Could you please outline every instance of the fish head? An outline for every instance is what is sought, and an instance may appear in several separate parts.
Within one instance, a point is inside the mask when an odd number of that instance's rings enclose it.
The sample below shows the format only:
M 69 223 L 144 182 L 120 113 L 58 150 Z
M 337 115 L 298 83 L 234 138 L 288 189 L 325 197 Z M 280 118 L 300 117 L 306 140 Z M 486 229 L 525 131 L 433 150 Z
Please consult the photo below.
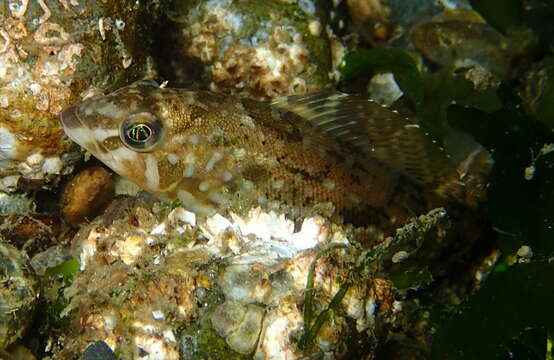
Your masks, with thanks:
M 88 151 L 118 174 L 134 182 L 144 189 L 164 199 L 171 200 L 176 198 L 176 189 L 183 183 L 183 174 L 186 170 L 186 159 L 191 164 L 190 153 L 187 159 L 187 150 L 192 151 L 192 143 L 183 144 L 186 133 L 187 104 L 177 103 L 176 98 L 183 98 L 183 93 L 175 90 L 159 88 L 154 82 L 140 81 L 104 96 L 95 97 L 64 110 L 61 114 L 61 121 L 67 135 L 75 142 Z M 198 186 L 200 180 L 196 181 L 190 176 L 188 180 Z

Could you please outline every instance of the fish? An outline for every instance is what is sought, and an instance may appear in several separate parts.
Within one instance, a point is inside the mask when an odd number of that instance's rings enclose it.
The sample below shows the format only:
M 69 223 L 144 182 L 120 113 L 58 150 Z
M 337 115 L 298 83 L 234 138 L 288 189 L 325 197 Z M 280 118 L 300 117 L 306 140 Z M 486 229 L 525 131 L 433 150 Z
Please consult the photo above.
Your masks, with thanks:
M 487 161 L 476 155 L 457 165 L 420 127 L 416 122 L 361 96 L 329 91 L 303 95 L 294 95 L 265 102 L 219 93 L 160 87 L 154 81 L 139 81 L 108 94 L 92 98 L 65 109 L 61 114 L 61 122 L 67 136 L 121 176 L 130 180 L 160 199 L 171 202 L 177 200 L 186 208 L 203 216 L 223 211 L 244 211 L 254 206 L 280 211 L 292 217 L 306 216 L 320 208 L 347 223 L 390 227 L 421 211 L 426 211 L 441 204 L 453 202 L 473 206 L 481 200 L 486 187 Z

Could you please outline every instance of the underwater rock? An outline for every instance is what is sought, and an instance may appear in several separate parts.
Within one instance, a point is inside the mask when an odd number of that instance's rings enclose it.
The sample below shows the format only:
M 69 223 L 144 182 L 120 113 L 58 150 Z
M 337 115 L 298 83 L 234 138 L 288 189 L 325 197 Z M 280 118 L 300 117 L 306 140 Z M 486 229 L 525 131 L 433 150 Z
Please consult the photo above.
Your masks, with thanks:
M 76 227 L 86 220 L 91 220 L 102 211 L 114 195 L 114 182 L 109 172 L 103 166 L 92 166 L 76 174 L 65 186 L 62 195 L 61 203 L 64 204 L 61 211 L 65 221 L 71 226 Z
M 34 274 L 28 265 L 28 259 L 19 251 L 14 247 L 6 243 L 0 238 L 0 349 L 1 351 L 21 337 L 32 320 L 35 308 L 38 298 L 38 282 Z
M 374 45 L 379 45 L 389 42 L 400 43 L 404 46 L 404 39 L 416 25 L 428 21 L 434 16 L 441 13 L 442 11 L 469 7 L 469 0 L 463 0 L 435 1 L 433 0 L 413 0 L 409 1 L 399 0 L 345 0 L 350 15 L 351 31 L 358 33 L 364 40 Z M 336 1 L 333 3 L 340 3 L 340 1 Z
M 554 129 L 554 109 L 552 100 L 554 96 L 554 58 L 548 57 L 543 60 L 535 64 L 527 73 L 524 78 L 524 85 L 522 93 L 523 102 L 527 110 L 537 118 L 541 122 L 550 129 Z
M 25 214 L 0 215 L 0 235 L 4 237 L 4 241 L 14 246 L 31 257 L 55 244 L 58 237 L 62 231 L 62 225 L 59 218 L 53 214 L 45 213 L 30 212 Z
M 49 268 L 53 268 L 63 263 L 72 259 L 72 258 L 68 250 L 59 245 L 55 245 L 50 247 L 44 251 L 37 254 L 31 258 L 30 264 L 33 269 L 38 276 L 43 276 Z
M 101 341 L 97 341 L 89 346 L 87 348 L 83 354 L 82 360 L 117 360 L 117 357 L 105 342 Z
M 320 251 L 330 244 L 350 246 L 344 230 L 318 217 L 305 219 L 300 231 L 294 231 L 294 224 L 282 216 L 253 209 L 246 218 L 216 216 L 201 220 L 180 207 L 172 209 L 160 203 L 150 204 L 140 200 L 124 198 L 117 204 L 112 204 L 106 213 L 81 230 L 74 240 L 73 248 L 82 268 L 66 294 L 72 301 L 64 311 L 81 335 L 66 339 L 58 358 L 82 352 L 92 339 L 104 341 L 125 359 L 178 359 L 180 350 L 188 358 L 201 358 L 201 353 L 255 354 L 255 358 L 298 358 L 314 351 L 299 351 L 289 338 L 291 332 L 303 330 L 301 306 L 310 266 Z M 328 256 L 322 256 L 317 262 L 314 284 L 314 302 L 322 306 L 328 303 L 340 287 L 340 278 L 347 275 L 352 259 L 340 249 Z M 361 330 L 371 325 L 363 306 L 368 301 L 374 301 L 370 286 L 360 284 L 349 291 L 341 311 L 355 319 Z M 341 336 L 354 330 L 337 314 L 333 319 L 333 331 L 323 331 L 313 340 L 330 353 L 345 343 Z M 226 339 L 223 343 L 203 343 L 202 335 Z M 188 349 L 178 346 L 182 338 L 196 344 Z
M 40 186 L 55 187 L 60 176 L 70 172 L 80 155 L 64 135 L 58 120 L 58 114 L 63 108 L 77 101 L 80 95 L 94 88 L 110 88 L 122 86 L 131 78 L 141 77 L 153 71 L 147 55 L 149 41 L 146 35 L 148 26 L 142 17 L 143 6 L 136 2 L 120 0 L 107 2 L 94 0 L 72 1 L 9 0 L 0 2 L 0 143 L 0 190 L 11 191 L 18 189 L 20 178 L 34 181 Z M 158 2 L 153 2 L 148 6 L 155 7 Z
M 430 21 L 415 27 L 412 33 L 412 42 L 416 49 L 427 59 L 438 66 L 454 70 L 470 70 L 466 77 L 474 83 L 476 89 L 496 88 L 501 80 L 505 80 L 509 74 L 516 60 L 521 62 L 524 54 L 535 42 L 534 37 L 530 31 L 522 29 L 515 29 L 505 34 L 499 32 L 489 25 L 475 12 L 468 10 L 460 10 L 441 13 Z
M 410 332 L 403 310 L 418 307 L 412 298 L 399 300 L 397 289 L 380 269 L 409 264 L 408 260 L 393 265 L 389 252 L 410 251 L 410 260 L 423 244 L 447 242 L 446 211 L 438 209 L 398 230 L 398 239 L 372 238 L 374 231 L 333 224 L 319 215 L 308 217 L 298 226 L 281 215 L 255 208 L 242 217 L 232 213 L 202 217 L 178 207 L 173 208 L 148 197 L 120 197 L 112 202 L 104 214 L 82 228 L 73 239 L 72 250 L 81 267 L 64 296 L 71 301 L 61 314 L 72 325 L 64 332 L 77 335 L 62 338 L 53 358 L 63 359 L 80 355 L 93 342 L 101 340 L 124 359 L 202 359 L 214 354 L 223 357 L 266 359 L 298 359 L 322 353 L 329 359 L 357 358 L 362 350 L 368 351 L 384 340 L 391 328 L 403 327 L 405 332 Z M 359 248 L 362 238 L 373 243 L 365 253 Z M 425 259 L 440 256 L 438 252 L 423 250 Z
M 8 358 L 11 360 L 36 360 L 36 358 L 31 352 L 31 351 L 24 346 L 20 344 L 18 344 L 8 349 L 7 353 L 8 353 L 10 357 Z
M 300 1 L 279 1 L 269 2 L 261 0 L 244 2 L 232 0 L 201 1 L 181 2 L 170 16 L 181 25 L 182 52 L 188 56 L 197 59 L 205 67 L 210 89 L 214 91 L 234 92 L 246 97 L 261 99 L 268 99 L 291 94 L 299 94 L 319 90 L 329 83 L 329 73 L 337 66 L 342 48 L 326 25 L 326 13 L 318 0 Z
M 25 213 L 32 212 L 36 209 L 36 206 L 33 199 L 30 198 L 24 194 L 13 194 L 2 192 L 0 190 L 0 214 L 21 214 Z

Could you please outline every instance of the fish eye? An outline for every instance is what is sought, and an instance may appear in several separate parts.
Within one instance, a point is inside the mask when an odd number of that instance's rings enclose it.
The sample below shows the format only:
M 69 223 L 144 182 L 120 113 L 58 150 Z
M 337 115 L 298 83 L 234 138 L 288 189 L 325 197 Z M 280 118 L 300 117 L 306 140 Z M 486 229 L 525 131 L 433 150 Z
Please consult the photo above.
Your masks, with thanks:
M 120 138 L 126 146 L 132 150 L 139 152 L 147 152 L 152 151 L 161 140 L 162 132 L 163 128 L 161 122 L 153 115 L 149 113 L 138 113 L 128 116 L 122 123 L 120 127 Z

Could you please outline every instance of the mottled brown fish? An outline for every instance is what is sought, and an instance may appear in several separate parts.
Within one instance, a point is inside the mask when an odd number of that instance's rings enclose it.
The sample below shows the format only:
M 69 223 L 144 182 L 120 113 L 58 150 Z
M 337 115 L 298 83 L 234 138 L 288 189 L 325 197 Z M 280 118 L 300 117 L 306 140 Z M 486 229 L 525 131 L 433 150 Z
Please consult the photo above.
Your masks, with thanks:
M 161 88 L 150 82 L 141 81 L 107 95 L 91 99 L 65 110 L 60 117 L 67 135 L 120 175 L 129 179 L 148 191 L 165 200 L 179 199 L 188 209 L 205 215 L 230 208 L 236 211 L 255 205 L 282 210 L 292 216 L 306 214 L 318 204 L 333 205 L 335 213 L 349 222 L 391 226 L 396 221 L 403 221 L 413 212 L 425 211 L 448 198 L 473 205 L 483 193 L 485 168 L 465 165 L 470 171 L 465 171 L 457 164 L 451 164 L 449 159 L 416 124 L 377 104 L 357 96 L 329 92 L 287 97 L 268 103 L 208 92 Z

